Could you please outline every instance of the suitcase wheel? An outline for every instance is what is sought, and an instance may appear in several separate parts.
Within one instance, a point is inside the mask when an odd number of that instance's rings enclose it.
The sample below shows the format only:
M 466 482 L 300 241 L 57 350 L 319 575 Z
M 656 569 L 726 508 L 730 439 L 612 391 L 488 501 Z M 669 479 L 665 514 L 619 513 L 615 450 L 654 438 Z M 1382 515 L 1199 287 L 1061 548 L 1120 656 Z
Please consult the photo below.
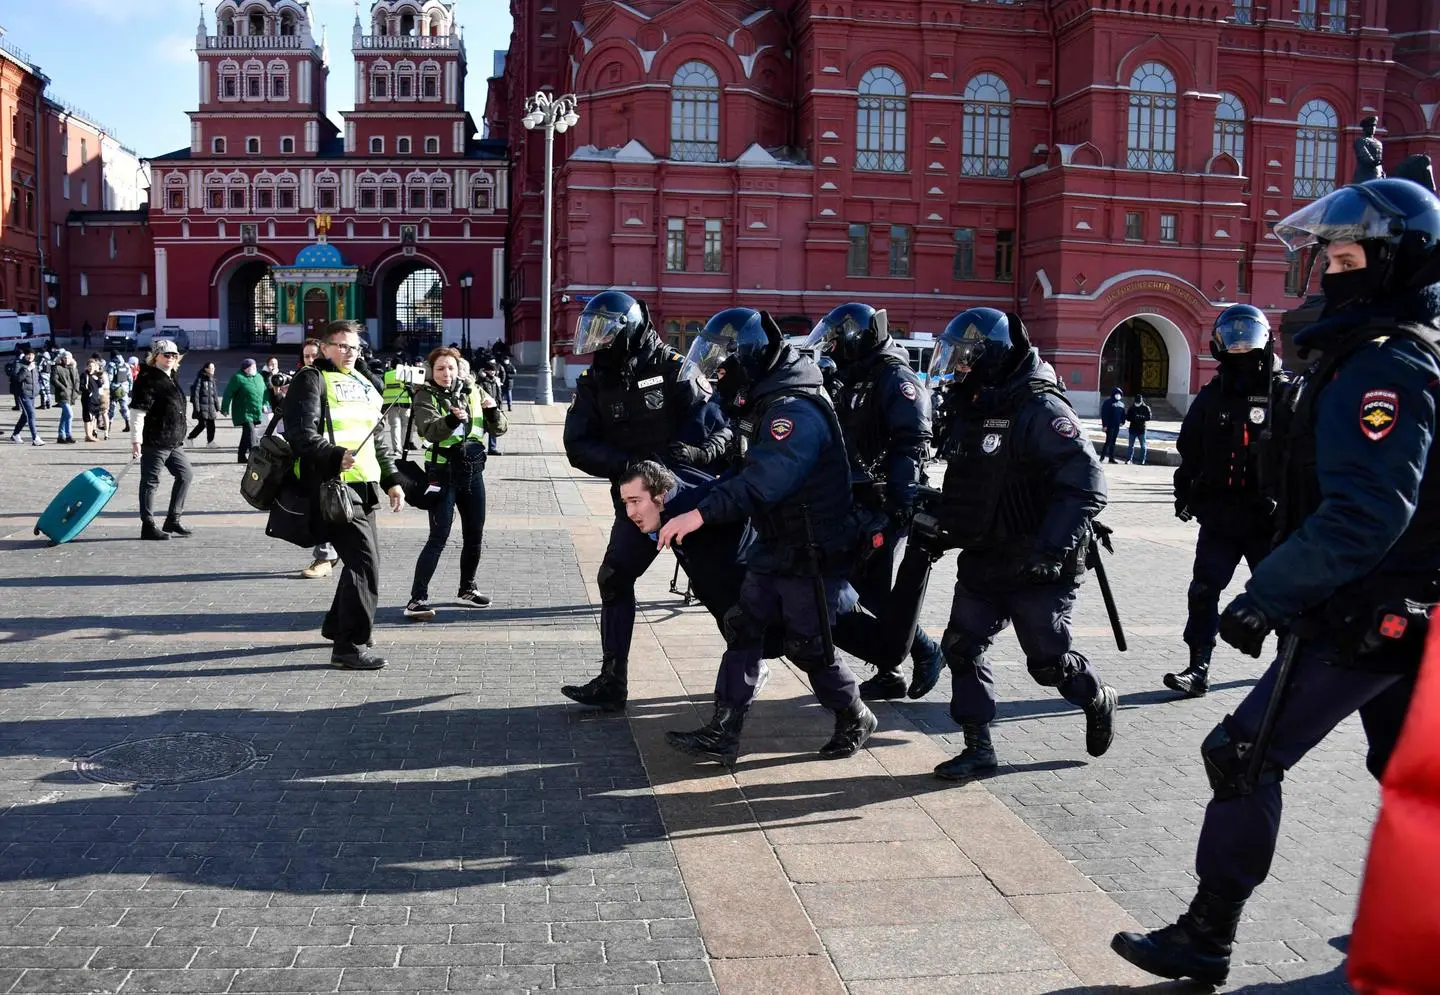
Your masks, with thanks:
M 42 533 L 38 526 L 34 528 L 33 535 L 38 536 Z

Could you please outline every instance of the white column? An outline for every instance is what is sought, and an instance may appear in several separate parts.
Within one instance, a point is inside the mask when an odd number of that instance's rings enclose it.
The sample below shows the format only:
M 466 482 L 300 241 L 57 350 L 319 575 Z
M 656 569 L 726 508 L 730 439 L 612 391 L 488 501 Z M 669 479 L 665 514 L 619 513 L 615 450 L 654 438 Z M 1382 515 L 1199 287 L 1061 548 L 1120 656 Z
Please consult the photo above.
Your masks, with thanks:
M 166 322 L 168 317 L 168 268 L 167 251 L 166 247 L 156 246 L 155 251 L 155 299 L 156 321 L 157 327 L 163 326 Z

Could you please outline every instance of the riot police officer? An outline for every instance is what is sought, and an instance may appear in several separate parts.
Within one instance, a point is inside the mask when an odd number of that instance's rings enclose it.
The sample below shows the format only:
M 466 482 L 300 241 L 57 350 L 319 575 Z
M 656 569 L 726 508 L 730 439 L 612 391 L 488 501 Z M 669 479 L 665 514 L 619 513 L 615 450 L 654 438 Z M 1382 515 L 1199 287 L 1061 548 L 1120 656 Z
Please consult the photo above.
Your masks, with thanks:
M 617 480 L 634 461 L 654 458 L 672 466 L 702 467 L 722 457 L 730 441 L 730 429 L 715 411 L 706 382 L 681 373 L 683 357 L 663 343 L 653 327 L 644 304 L 622 291 L 610 290 L 592 297 L 579 317 L 573 351 L 577 355 L 595 355 L 590 368 L 579 377 L 564 428 L 564 444 L 569 464 L 588 474 L 609 479 L 616 516 L 597 578 L 601 602 L 602 669 L 599 675 L 583 686 L 563 686 L 562 693 L 578 702 L 611 711 L 622 710 L 627 702 L 628 660 L 635 618 L 634 584 L 654 560 L 658 549 L 628 522 L 618 496 Z M 697 425 L 711 425 L 707 435 L 689 443 Z
M 1208 673 L 1218 627 L 1218 601 L 1242 557 L 1253 571 L 1268 552 L 1273 538 L 1273 500 L 1262 493 L 1259 478 L 1261 441 L 1270 432 L 1270 406 L 1275 378 L 1285 376 L 1274 352 L 1270 326 L 1262 310 L 1247 304 L 1235 304 L 1225 309 L 1214 322 L 1210 348 L 1220 372 L 1201 389 L 1185 416 L 1176 446 L 1182 461 L 1173 478 L 1176 515 L 1184 522 L 1196 517 L 1200 524 L 1191 583 L 1187 592 L 1188 616 L 1183 638 L 1190 652 L 1186 670 L 1164 675 L 1165 686 L 1194 698 L 1208 692 Z
M 985 654 L 996 634 L 1013 622 L 1031 677 L 1085 711 L 1087 752 L 1098 758 L 1112 745 L 1116 692 L 1100 680 L 1087 658 L 1071 647 L 1071 615 L 1092 539 L 1092 520 L 1106 504 L 1106 486 L 1099 463 L 1053 369 L 1038 356 L 1019 317 L 988 308 L 971 308 L 952 320 L 936 344 L 930 370 L 931 380 L 953 373 L 955 381 L 947 388 L 946 469 L 938 512 L 944 546 L 960 548 L 952 609 L 941 647 L 952 673 L 951 716 L 963 728 L 964 752 L 935 768 L 937 777 L 960 781 L 998 766 L 989 731 L 996 710 L 992 670 Z
M 785 655 L 806 674 L 819 701 L 837 715 L 832 738 L 818 751 L 824 759 L 847 757 L 859 750 L 878 723 L 860 698 L 854 676 L 835 654 L 829 631 L 857 549 L 847 461 L 836 419 L 816 364 L 786 344 L 777 325 L 767 313 L 750 311 L 746 317 L 727 311 L 713 318 L 734 328 L 717 390 L 735 412 L 747 446 L 740 472 L 719 482 L 694 509 L 666 521 L 658 536 L 662 548 L 700 529 L 721 526 L 750 518 L 758 537 L 746 555 L 747 570 L 737 603 L 725 616 L 723 627 L 727 646 L 718 675 L 714 715 L 706 725 L 696 731 L 667 733 L 667 741 L 677 750 L 730 763 L 738 756 L 740 735 L 760 671 L 767 628 L 783 626 Z
M 886 312 L 858 302 L 837 307 L 817 324 L 804 346 L 835 359 L 839 372 L 834 397 L 856 487 L 856 499 L 885 514 L 890 521 L 881 547 L 869 556 L 854 581 L 862 606 L 891 625 L 890 604 L 897 548 L 907 533 L 931 436 L 929 394 L 910 367 L 904 352 L 889 336 Z M 915 664 L 909 688 L 897 669 L 900 661 L 884 661 L 876 675 L 861 684 L 862 699 L 879 700 L 902 697 L 921 698 L 933 688 L 945 663 L 939 645 L 919 627 L 909 648 Z M 837 621 L 837 633 L 842 633 L 862 616 L 849 612 Z
M 1277 544 L 1222 615 L 1218 632 L 1227 642 L 1258 658 L 1269 630 L 1283 631 L 1281 654 L 1242 703 L 1200 745 L 1213 796 L 1206 809 L 1196 855 L 1197 894 L 1178 922 L 1151 933 L 1118 933 L 1111 945 L 1123 958 L 1156 975 L 1220 983 L 1226 978 L 1237 925 L 1249 895 L 1267 877 L 1279 833 L 1283 773 L 1358 709 L 1371 747 L 1366 766 L 1379 778 L 1398 733 L 1424 637 L 1427 610 L 1440 600 L 1440 465 L 1432 456 L 1440 397 L 1440 200 L 1422 186 L 1404 179 L 1381 179 L 1342 188 L 1306 206 L 1275 226 L 1275 234 L 1292 252 L 1312 247 L 1325 254 L 1323 315 L 1294 339 L 1307 358 L 1319 352 L 1300 389 L 1288 393 L 1275 408 L 1278 482 Z

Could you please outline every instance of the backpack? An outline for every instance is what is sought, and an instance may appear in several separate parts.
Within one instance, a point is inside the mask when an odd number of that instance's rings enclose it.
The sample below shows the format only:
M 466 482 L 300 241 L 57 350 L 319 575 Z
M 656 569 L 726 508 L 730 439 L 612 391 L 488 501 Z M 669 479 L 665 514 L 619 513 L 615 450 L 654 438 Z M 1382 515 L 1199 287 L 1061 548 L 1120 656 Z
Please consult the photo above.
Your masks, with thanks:
M 271 420 L 262 438 L 250 449 L 247 460 L 247 467 L 240 484 L 241 497 L 256 510 L 268 510 L 288 477 L 292 475 L 295 457 L 288 443 L 283 437 L 273 434 L 280 417 L 278 413 Z

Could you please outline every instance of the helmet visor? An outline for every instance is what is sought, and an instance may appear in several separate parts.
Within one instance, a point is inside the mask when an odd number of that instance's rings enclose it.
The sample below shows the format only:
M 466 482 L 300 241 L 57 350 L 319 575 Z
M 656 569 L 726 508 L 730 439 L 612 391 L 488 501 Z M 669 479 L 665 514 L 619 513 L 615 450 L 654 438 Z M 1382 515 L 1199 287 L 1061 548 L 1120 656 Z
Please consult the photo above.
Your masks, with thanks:
M 598 311 L 582 313 L 577 322 L 575 339 L 572 351 L 576 356 L 594 353 L 610 345 L 626 324 L 626 316 L 615 312 Z
M 701 335 L 694 340 L 683 362 L 680 377 L 685 378 L 700 376 L 713 380 L 720 365 L 728 354 L 733 337 Z
M 803 344 L 804 348 L 812 350 L 816 356 L 857 344 L 869 328 L 869 324 L 860 322 L 855 315 L 848 312 L 836 320 L 828 316 L 817 323 Z M 877 330 L 877 338 L 883 340 L 886 334 L 887 318 L 885 310 L 877 310 L 874 315 L 874 324 Z
M 1397 214 L 1382 211 L 1373 200 L 1350 186 L 1335 191 L 1293 213 L 1274 225 L 1274 234 L 1292 253 L 1316 245 L 1334 242 L 1350 243 L 1390 237 Z
M 935 346 L 928 373 L 929 381 L 934 382 L 952 379 L 962 379 L 971 372 L 985 350 L 986 342 L 982 339 L 947 340 L 942 338 Z
M 1237 355 L 1265 349 L 1269 341 L 1270 334 L 1267 326 L 1253 317 L 1238 317 L 1228 321 L 1217 329 L 1215 334 L 1219 344 L 1226 354 Z

